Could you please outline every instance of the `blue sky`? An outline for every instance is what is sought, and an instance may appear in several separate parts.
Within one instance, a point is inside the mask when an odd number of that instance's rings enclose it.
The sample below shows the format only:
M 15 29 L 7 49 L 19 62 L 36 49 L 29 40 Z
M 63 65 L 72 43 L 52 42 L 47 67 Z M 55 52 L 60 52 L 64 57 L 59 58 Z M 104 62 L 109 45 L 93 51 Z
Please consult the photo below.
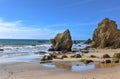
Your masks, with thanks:
M 4 39 L 2 38 L 8 39 L 6 38 L 13 39 L 49 39 L 54 37 L 57 33 L 62 32 L 67 29 L 69 29 L 71 33 L 72 37 L 72 39 L 79 39 L 84 40 L 90 38 L 92 38 L 92 35 L 95 28 L 97 28 L 97 24 L 103 19 L 105 18 L 109 18 L 116 21 L 119 27 L 120 23 L 120 0 L 0 0 L 0 38 Z

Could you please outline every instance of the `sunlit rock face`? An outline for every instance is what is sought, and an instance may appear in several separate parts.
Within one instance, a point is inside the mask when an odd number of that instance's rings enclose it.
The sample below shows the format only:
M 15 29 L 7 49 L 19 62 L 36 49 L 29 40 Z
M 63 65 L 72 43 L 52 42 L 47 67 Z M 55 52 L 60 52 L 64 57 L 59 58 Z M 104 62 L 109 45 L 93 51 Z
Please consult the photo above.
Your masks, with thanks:
M 117 25 L 116 22 L 107 18 L 103 19 L 98 25 L 98 28 L 96 29 L 95 30 L 93 34 L 93 37 L 92 46 L 98 48 L 107 48 L 105 47 L 112 48 L 120 48 L 120 30 L 117 29 Z
M 58 33 L 53 40 L 52 38 L 51 40 L 52 46 L 52 50 L 55 51 L 63 51 L 61 50 L 71 51 L 72 43 L 71 34 L 70 36 L 70 31 L 68 29 L 66 30 L 62 33 Z

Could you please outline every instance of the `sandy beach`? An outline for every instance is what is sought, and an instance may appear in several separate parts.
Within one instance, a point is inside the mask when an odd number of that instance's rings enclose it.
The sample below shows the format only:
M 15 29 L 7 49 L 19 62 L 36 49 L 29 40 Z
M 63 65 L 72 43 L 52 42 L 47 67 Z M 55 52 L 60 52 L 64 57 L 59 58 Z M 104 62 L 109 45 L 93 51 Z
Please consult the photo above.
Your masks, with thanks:
M 32 63 L 17 63 L 13 64 L 9 64 L 7 65 L 3 64 L 5 65 L 0 65 L 0 79 L 62 79 L 60 78 L 65 79 L 119 79 L 120 69 L 119 71 L 120 67 L 120 66 L 114 67 L 114 68 L 98 69 L 93 70 L 89 71 L 77 72 L 72 72 L 64 70 L 56 69 L 52 69 L 41 67 L 40 64 Z
M 0 79 L 120 79 L 120 0 L 0 0 Z
M 96 68 L 92 70 L 82 71 L 80 71 L 76 72 L 63 69 L 55 68 L 48 68 L 43 66 L 39 63 L 33 62 L 18 62 L 20 63 L 4 64 L 0 64 L 0 79 L 119 79 L 120 77 L 119 78 L 120 70 L 120 65 L 110 68 Z M 84 54 L 87 56 L 91 54 L 94 54 L 100 56 L 101 54 L 97 52 L 98 53 L 94 53 Z M 75 59 L 70 59 L 72 60 L 66 59 L 62 60 L 63 61 L 72 61 L 74 60 L 75 62 Z M 97 58 L 93 58 L 93 60 L 97 60 Z M 110 55 L 114 54 L 111 51 Z M 104 54 L 106 53 L 104 52 L 102 52 L 102 54 Z M 59 62 L 61 61 L 55 60 L 58 62 Z M 76 61 L 79 60 L 78 58 Z

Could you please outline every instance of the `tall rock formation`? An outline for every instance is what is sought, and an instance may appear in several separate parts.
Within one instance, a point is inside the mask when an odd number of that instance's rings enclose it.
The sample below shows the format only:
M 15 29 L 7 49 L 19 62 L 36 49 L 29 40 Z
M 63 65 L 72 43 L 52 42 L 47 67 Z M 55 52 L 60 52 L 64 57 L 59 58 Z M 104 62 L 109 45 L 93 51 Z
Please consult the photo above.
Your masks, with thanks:
M 70 31 L 68 29 L 62 33 L 57 34 L 54 39 L 51 39 L 52 46 L 51 47 L 53 48 L 50 48 L 54 51 L 61 51 L 62 50 L 71 51 L 72 43 L 71 34 L 70 36 Z
M 94 31 L 93 36 L 93 40 L 92 45 L 93 47 L 104 48 L 108 47 L 109 48 L 120 48 L 120 30 L 117 29 L 117 25 L 116 22 L 107 18 L 104 19 L 98 24 L 98 28 Z

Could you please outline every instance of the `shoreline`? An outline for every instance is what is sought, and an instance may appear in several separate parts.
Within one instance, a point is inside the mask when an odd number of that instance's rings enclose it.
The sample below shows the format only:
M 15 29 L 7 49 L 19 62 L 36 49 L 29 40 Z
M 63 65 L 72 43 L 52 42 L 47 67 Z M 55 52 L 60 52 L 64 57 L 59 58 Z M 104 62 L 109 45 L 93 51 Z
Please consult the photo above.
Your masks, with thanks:
M 61 68 L 50 68 L 43 66 L 39 63 L 40 61 L 38 60 L 40 60 L 38 57 L 37 59 L 33 59 L 33 61 L 35 60 L 36 62 L 22 62 L 6 63 L 0 63 L 0 79 L 34 79 L 32 78 L 39 79 L 62 79 L 60 78 L 69 79 L 119 79 L 120 69 L 120 62 L 119 65 L 113 67 L 101 68 L 95 68 L 90 70 L 80 71 L 74 71 L 68 70 Z M 84 58 L 87 59 L 91 59 L 95 61 L 96 62 L 97 62 L 101 59 L 99 58 L 89 58 L 90 55 L 96 55 L 100 57 L 104 54 L 106 54 L 106 52 L 104 52 L 108 49 L 104 49 L 105 51 L 100 53 L 101 49 L 97 50 L 99 52 L 89 53 L 84 54 Z M 66 58 L 64 59 L 57 59 L 53 60 L 53 62 L 57 62 L 58 63 L 67 61 L 68 62 L 76 62 L 80 60 L 82 58 Z M 116 52 L 109 52 L 108 54 L 111 56 Z M 114 49 L 117 50 L 119 52 L 120 49 Z
M 74 78 L 79 79 L 77 78 L 82 79 L 119 79 L 119 78 L 120 70 L 119 72 L 120 66 L 118 66 L 111 68 L 107 68 L 97 69 L 85 71 L 78 72 L 68 71 L 67 70 L 54 68 L 55 69 L 50 68 L 47 68 L 42 66 L 38 63 L 34 63 L 28 62 L 30 63 L 19 62 L 21 63 L 5 64 L 0 64 L 0 73 L 2 72 L 2 74 L 0 74 L 0 75 L 0 79 L 34 79 L 32 78 L 39 79 L 62 79 L 60 78 L 68 79 L 72 79 Z

